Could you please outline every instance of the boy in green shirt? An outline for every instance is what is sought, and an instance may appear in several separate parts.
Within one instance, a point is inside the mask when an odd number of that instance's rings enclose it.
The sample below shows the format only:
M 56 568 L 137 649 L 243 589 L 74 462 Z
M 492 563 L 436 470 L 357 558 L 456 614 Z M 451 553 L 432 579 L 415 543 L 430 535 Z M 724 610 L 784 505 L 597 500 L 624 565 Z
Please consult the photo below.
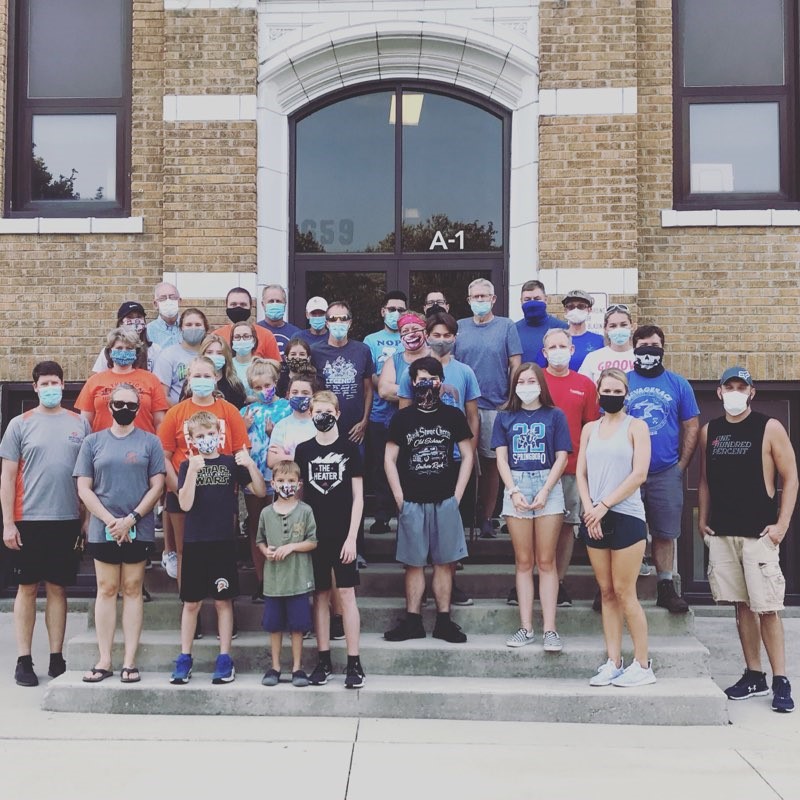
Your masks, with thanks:
M 300 483 L 300 468 L 294 461 L 283 460 L 273 468 L 272 484 L 275 501 L 261 512 L 256 539 L 256 545 L 265 558 L 263 585 L 265 604 L 262 624 L 265 630 L 271 633 L 272 668 L 265 673 L 261 683 L 266 686 L 277 686 L 281 675 L 280 660 L 284 630 L 290 632 L 292 651 L 292 685 L 298 687 L 309 685 L 308 677 L 301 667 L 303 633 L 312 628 L 310 601 L 314 588 L 314 581 L 311 552 L 317 546 L 315 518 L 310 507 L 296 498 Z

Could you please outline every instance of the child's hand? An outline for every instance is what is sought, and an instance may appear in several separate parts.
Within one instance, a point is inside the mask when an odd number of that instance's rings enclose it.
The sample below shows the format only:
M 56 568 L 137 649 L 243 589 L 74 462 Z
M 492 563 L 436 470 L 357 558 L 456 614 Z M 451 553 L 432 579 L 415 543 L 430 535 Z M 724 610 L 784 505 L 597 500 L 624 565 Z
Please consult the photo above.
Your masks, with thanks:
M 279 547 L 274 550 L 274 554 L 273 556 L 274 560 L 279 561 L 283 560 L 295 550 L 292 544 L 287 544 Z
M 236 453 L 235 458 L 236 464 L 243 467 L 249 467 L 254 464 L 253 460 L 250 455 L 247 449 L 244 446 L 240 451 Z
M 190 455 L 188 461 L 188 471 L 194 474 L 198 473 L 205 465 L 205 460 L 203 456 L 199 454 Z
M 353 562 L 357 558 L 356 543 L 355 539 L 347 538 L 340 553 L 340 559 L 343 564 L 348 564 Z
M 271 436 L 272 431 L 274 428 L 274 423 L 271 418 L 267 417 L 265 424 L 265 428 L 267 436 Z
M 248 430 L 251 428 L 254 420 L 254 414 L 253 409 L 249 407 L 245 411 L 243 415 L 243 419 L 246 426 Z
M 275 560 L 275 555 L 276 547 L 269 545 L 267 548 L 267 552 L 265 556 L 267 560 L 271 561 Z

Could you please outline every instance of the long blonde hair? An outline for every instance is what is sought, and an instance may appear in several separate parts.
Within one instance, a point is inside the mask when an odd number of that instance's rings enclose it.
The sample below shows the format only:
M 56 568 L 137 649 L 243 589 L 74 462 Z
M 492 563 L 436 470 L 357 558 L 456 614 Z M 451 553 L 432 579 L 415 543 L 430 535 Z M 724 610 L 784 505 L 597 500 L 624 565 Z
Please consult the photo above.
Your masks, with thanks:
M 229 344 L 224 338 L 216 334 L 210 334 L 204 338 L 201 344 L 200 351 L 200 355 L 205 355 L 207 348 L 212 344 L 220 344 L 225 358 L 225 365 L 222 371 L 222 375 L 234 391 L 246 395 L 245 389 L 238 376 L 232 362 L 233 354 Z

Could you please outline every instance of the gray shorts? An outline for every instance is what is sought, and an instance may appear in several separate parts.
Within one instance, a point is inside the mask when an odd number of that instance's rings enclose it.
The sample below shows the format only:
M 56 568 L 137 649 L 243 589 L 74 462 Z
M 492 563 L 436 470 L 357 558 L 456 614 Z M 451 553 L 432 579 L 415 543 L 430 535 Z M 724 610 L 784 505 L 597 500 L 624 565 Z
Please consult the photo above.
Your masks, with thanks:
M 438 503 L 416 503 L 405 500 L 398 516 L 396 560 L 408 566 L 421 567 L 431 564 L 439 565 L 452 563 L 468 556 L 463 525 L 455 496 Z
M 564 519 L 564 524 L 568 524 L 577 525 L 581 523 L 582 506 L 577 485 L 577 480 L 575 475 L 562 475 L 560 479 L 564 497 L 565 514 Z
M 492 459 L 496 459 L 496 454 L 494 450 L 491 446 L 491 442 L 494 424 L 498 411 L 491 409 L 486 409 L 478 408 L 479 422 L 479 431 L 478 452 L 481 457 Z
M 665 539 L 676 539 L 680 536 L 683 505 L 683 487 L 682 474 L 677 464 L 658 473 L 649 475 L 641 488 L 641 495 L 644 505 L 647 524 L 651 537 Z

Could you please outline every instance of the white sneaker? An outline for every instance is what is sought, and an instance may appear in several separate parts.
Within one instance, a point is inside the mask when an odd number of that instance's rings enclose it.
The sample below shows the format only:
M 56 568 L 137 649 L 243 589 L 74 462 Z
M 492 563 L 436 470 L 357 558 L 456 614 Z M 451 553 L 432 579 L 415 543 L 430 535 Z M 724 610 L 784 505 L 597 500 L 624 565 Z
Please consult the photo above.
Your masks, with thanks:
M 543 650 L 546 652 L 561 652 L 563 648 L 563 645 L 559 635 L 556 631 L 546 631 L 543 635 Z
M 648 660 L 646 668 L 643 668 L 635 658 L 621 675 L 611 680 L 612 685 L 625 688 L 647 685 L 655 683 L 656 679 L 652 669 L 652 661 Z
M 178 562 L 177 553 L 173 551 L 168 552 L 166 550 L 162 555 L 161 563 L 169 577 L 173 579 L 177 579 L 178 573 Z
M 589 681 L 589 686 L 599 687 L 611 685 L 612 681 L 623 674 L 624 670 L 624 659 L 620 659 L 620 665 L 618 668 L 613 660 L 609 658 L 606 663 L 602 665 L 598 668 L 596 673 Z
M 533 632 L 521 627 L 511 636 L 506 641 L 506 646 L 516 648 L 531 644 L 535 641 L 535 635 Z

